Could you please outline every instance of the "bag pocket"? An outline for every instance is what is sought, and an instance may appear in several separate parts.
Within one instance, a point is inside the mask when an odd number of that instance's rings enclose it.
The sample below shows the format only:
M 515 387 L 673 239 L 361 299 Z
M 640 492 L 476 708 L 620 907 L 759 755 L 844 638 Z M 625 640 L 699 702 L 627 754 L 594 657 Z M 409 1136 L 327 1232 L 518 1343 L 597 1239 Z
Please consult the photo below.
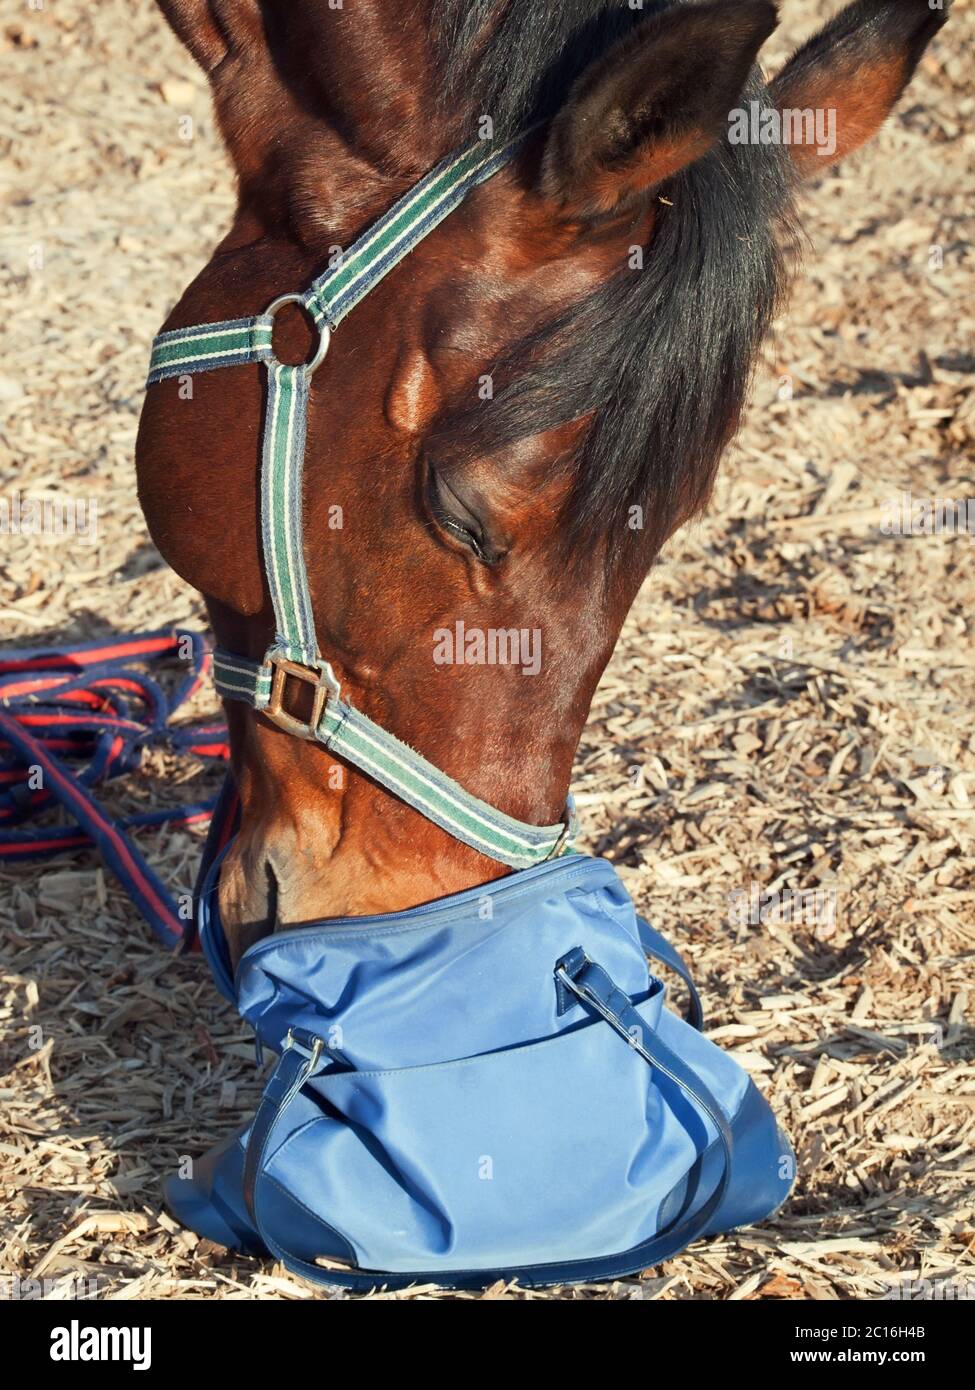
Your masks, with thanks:
M 348 1241 L 362 1269 L 394 1272 L 500 1268 L 583 1259 L 624 1251 L 656 1234 L 661 1208 L 717 1134 L 709 1120 L 599 1018 L 545 1040 L 446 1063 L 389 1071 L 324 1073 L 305 1084 L 304 1096 L 316 1099 L 317 1114 L 296 1129 L 282 1116 L 263 1178 L 283 1188 Z M 646 1027 L 654 1032 L 660 1018 L 664 988 L 656 981 L 652 992 L 633 1003 Z M 256 1209 L 265 1217 L 259 1183 Z

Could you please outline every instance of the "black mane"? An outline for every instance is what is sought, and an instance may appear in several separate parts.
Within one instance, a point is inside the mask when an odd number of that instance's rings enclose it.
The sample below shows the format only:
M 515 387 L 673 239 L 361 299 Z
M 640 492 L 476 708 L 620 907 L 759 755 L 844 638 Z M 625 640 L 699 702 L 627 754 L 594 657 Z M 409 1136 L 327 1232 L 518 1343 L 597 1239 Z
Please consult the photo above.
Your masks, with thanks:
M 679 517 L 707 500 L 720 453 L 737 423 L 759 345 L 767 331 L 785 281 L 776 228 L 792 209 L 786 152 L 775 145 L 732 144 L 721 139 L 709 153 L 660 188 L 656 229 L 641 270 L 625 270 L 556 321 L 542 325 L 495 368 L 495 399 L 451 418 L 440 441 L 449 458 L 488 454 L 517 440 L 595 412 L 573 463 L 572 541 L 612 531 L 618 547 L 629 537 L 655 548 Z M 610 44 L 650 13 L 596 0 L 507 0 L 496 26 L 488 29 L 498 0 L 438 0 L 438 42 L 443 66 L 445 101 L 462 106 L 468 123 L 489 112 L 497 133 L 517 130 L 558 110 L 573 80 Z M 765 86 L 756 70 L 743 94 L 742 104 L 761 95 Z M 627 527 L 629 507 L 643 507 L 644 532 Z

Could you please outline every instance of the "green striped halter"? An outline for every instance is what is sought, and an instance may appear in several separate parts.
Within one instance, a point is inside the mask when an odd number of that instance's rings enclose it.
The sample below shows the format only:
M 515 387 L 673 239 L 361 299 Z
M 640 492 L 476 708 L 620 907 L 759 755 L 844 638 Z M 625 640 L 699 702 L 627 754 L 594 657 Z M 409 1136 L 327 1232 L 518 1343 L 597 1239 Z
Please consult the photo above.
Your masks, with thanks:
M 460 841 L 513 868 L 525 868 L 567 851 L 576 830 L 570 797 L 564 822 L 542 828 L 518 821 L 477 798 L 397 738 L 342 700 L 338 681 L 317 643 L 303 550 L 302 477 L 310 378 L 327 353 L 331 332 L 377 282 L 462 201 L 467 193 L 513 158 L 525 136 L 500 146 L 485 140 L 445 159 L 358 239 L 337 265 L 313 281 L 305 293 L 280 295 L 261 315 L 165 332 L 155 338 L 147 385 L 175 376 L 263 361 L 267 375 L 261 475 L 263 559 L 275 616 L 275 639 L 261 663 L 217 649 L 214 660 L 215 683 L 222 697 L 245 702 L 290 734 L 319 742 L 354 765 Z M 278 363 L 272 348 L 273 318 L 283 303 L 300 303 L 320 331 L 319 345 L 312 361 L 294 366 Z M 288 680 L 305 683 L 313 690 L 311 718 L 302 721 L 284 707 Z

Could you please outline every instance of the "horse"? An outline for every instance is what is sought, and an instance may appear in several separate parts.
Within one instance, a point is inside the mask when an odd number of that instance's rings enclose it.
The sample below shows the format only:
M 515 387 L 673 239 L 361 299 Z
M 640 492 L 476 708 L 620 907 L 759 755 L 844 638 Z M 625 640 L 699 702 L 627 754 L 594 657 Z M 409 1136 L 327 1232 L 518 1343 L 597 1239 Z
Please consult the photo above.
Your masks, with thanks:
M 164 331 L 259 313 L 276 297 L 305 285 L 450 151 L 482 136 L 525 136 L 514 159 L 473 192 L 360 303 L 337 333 L 309 391 L 304 487 L 304 556 L 320 646 L 349 701 L 476 795 L 531 825 L 559 820 L 589 704 L 629 608 L 664 541 L 708 503 L 719 458 L 738 426 L 756 356 L 787 286 L 782 230 L 791 227 L 799 185 L 864 144 L 890 112 L 947 13 L 920 0 L 855 0 L 767 80 L 756 59 L 778 19 L 770 0 L 625 5 L 596 0 L 233 0 L 158 0 L 165 18 L 206 74 L 239 189 L 232 226 L 164 323 Z M 322 919 L 394 911 L 488 882 L 509 870 L 451 835 L 325 747 L 292 736 L 260 710 L 226 704 L 241 821 L 220 873 L 219 911 L 234 960 L 265 934 Z M 259 480 L 263 382 L 254 365 L 149 386 L 135 450 L 139 496 L 149 531 L 166 562 L 202 594 L 219 644 L 258 661 L 273 637 L 274 618 L 262 561 Z M 298 364 L 312 351 L 314 332 L 300 306 L 286 303 L 274 324 L 277 359 Z M 534 657 L 510 660 L 491 635 L 531 633 Z M 741 113 L 761 114 L 762 126 L 741 138 Z M 815 113 L 829 116 L 830 140 L 816 138 Z

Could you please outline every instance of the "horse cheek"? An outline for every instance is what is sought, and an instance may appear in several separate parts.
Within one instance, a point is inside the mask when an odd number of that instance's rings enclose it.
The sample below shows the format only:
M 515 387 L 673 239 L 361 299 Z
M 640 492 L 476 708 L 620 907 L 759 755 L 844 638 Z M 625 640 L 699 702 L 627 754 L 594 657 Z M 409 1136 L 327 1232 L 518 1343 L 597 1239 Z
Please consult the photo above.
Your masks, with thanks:
M 229 393 L 219 372 L 211 380 L 198 376 L 191 378 L 192 394 L 186 394 L 184 378 L 168 379 L 149 388 L 140 421 L 136 450 L 136 467 L 139 498 L 151 536 L 165 561 L 185 580 L 207 596 L 246 616 L 256 614 L 264 607 L 259 545 L 260 523 L 257 490 L 257 434 L 248 422 L 261 419 L 261 388 L 256 370 L 253 381 L 245 381 L 241 372 Z

